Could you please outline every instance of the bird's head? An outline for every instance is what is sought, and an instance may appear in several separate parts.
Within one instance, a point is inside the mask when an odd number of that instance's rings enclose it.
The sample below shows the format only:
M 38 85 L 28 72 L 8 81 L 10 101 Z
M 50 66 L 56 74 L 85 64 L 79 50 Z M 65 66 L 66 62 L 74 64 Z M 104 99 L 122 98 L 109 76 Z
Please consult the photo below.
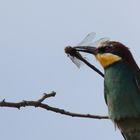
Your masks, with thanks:
M 132 55 L 128 48 L 121 43 L 120 42 L 112 41 L 106 41 L 101 43 L 96 47 L 84 47 L 80 46 L 75 48 L 77 49 L 75 50 L 84 52 L 88 53 L 93 54 L 103 67 L 103 68 L 107 68 L 109 66 L 114 65 L 112 64 L 116 63 L 120 61 L 123 61 L 131 67 L 133 68 L 137 68 L 138 70 L 138 67 L 135 61 L 134 60 Z

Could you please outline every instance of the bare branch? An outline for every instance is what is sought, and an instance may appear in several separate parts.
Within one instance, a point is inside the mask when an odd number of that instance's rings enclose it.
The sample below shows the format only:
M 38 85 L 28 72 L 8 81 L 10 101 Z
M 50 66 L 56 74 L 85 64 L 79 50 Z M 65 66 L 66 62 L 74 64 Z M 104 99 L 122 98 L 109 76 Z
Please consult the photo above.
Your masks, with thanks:
M 83 114 L 70 112 L 63 109 L 58 108 L 49 106 L 49 105 L 42 103 L 46 98 L 53 97 L 57 94 L 54 91 L 48 94 L 44 93 L 42 97 L 39 99 L 35 101 L 30 101 L 24 100 L 20 102 L 14 103 L 16 102 L 6 102 L 5 99 L 0 102 L 0 107 L 8 107 L 21 109 L 19 108 L 23 107 L 31 106 L 34 107 L 39 107 L 47 110 L 50 111 L 57 113 L 58 113 L 69 116 L 74 117 L 90 118 L 97 119 L 109 119 L 109 117 L 107 116 L 94 115 L 88 114 Z

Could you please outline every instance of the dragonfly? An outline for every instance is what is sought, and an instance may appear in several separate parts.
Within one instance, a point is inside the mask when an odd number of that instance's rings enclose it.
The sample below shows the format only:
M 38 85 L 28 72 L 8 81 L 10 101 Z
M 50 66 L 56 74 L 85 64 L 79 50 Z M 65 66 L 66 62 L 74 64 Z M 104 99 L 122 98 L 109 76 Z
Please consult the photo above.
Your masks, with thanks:
M 75 46 L 72 47 L 78 47 L 83 46 L 81 47 L 86 46 L 84 47 L 91 45 L 92 42 L 96 35 L 97 34 L 93 32 L 91 33 L 90 33 L 79 43 Z M 78 59 L 73 55 L 69 54 L 71 53 L 67 53 L 68 56 L 77 67 L 79 68 L 83 65 L 82 61 Z M 69 48 L 71 48 L 71 46 L 67 46 L 66 49 Z M 70 50 L 68 50 L 68 52 L 72 51 Z M 85 57 L 84 57 L 85 59 L 87 58 Z
M 76 52 L 76 48 L 80 48 L 81 46 L 84 47 L 97 47 L 95 48 L 102 46 L 102 44 L 110 40 L 108 39 L 110 38 L 102 38 L 94 42 L 93 41 L 96 35 L 96 33 L 94 32 L 89 33 L 80 43 L 79 42 L 76 46 L 70 47 L 72 46 L 67 46 L 65 49 L 65 54 L 66 52 L 68 56 L 77 67 L 80 68 L 83 63 L 87 64 L 87 65 L 103 77 L 104 76 L 103 73 L 94 66 L 89 63 L 86 59 L 86 58 L 81 55 L 77 50 Z

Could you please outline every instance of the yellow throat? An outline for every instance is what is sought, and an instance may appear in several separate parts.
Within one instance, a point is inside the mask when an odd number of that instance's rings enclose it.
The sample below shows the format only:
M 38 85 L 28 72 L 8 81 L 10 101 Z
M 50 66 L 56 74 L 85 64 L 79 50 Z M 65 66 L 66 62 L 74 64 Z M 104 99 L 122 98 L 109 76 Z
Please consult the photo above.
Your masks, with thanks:
M 121 60 L 122 58 L 116 55 L 109 53 L 106 53 L 102 54 L 98 54 L 95 56 L 96 58 L 104 68 L 116 62 Z

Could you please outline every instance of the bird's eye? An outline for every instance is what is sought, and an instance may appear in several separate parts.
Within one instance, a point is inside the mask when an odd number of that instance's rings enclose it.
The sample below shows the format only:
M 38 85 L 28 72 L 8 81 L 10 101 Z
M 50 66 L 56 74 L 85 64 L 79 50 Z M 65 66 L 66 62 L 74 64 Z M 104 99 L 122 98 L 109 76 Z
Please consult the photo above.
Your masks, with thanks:
M 112 48 L 111 46 L 106 46 L 106 48 L 105 46 L 106 50 Z
M 112 47 L 108 45 L 109 46 L 105 46 L 98 48 L 99 53 L 104 53 L 110 51 L 110 50 Z

